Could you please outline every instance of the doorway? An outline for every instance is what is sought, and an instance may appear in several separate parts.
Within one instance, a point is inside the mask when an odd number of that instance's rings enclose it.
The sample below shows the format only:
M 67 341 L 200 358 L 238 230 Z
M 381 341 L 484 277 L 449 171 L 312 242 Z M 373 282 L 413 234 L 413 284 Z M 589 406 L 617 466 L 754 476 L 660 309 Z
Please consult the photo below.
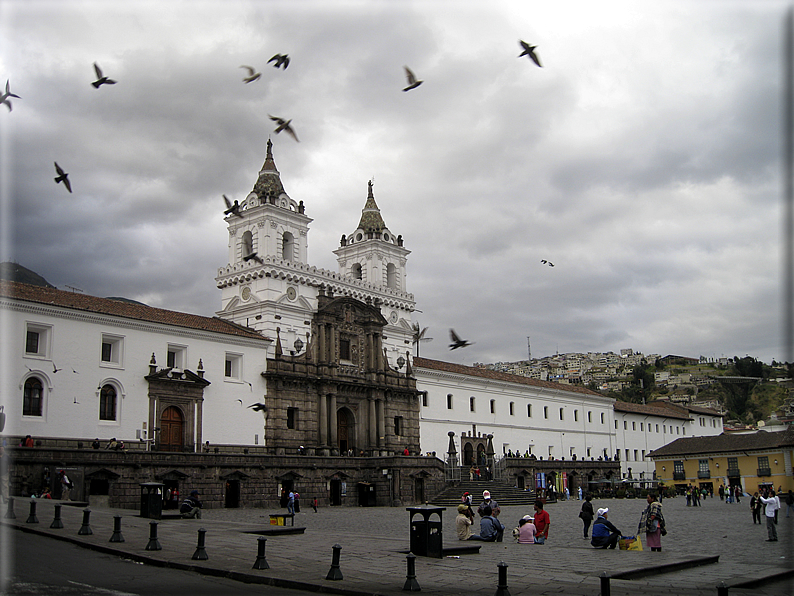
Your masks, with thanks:
M 234 479 L 230 479 L 226 481 L 225 490 L 225 508 L 240 508 L 240 480 Z
M 332 506 L 340 506 L 342 502 L 342 481 L 339 479 L 332 479 L 330 482 L 330 487 L 329 504 Z
M 160 440 L 159 449 L 163 451 L 183 451 L 183 416 L 181 411 L 176 406 L 170 406 L 164 410 L 161 416 L 160 427 Z
M 346 455 L 351 450 L 354 452 L 356 448 L 354 437 L 355 437 L 354 422 L 352 412 L 346 408 L 340 408 L 337 413 L 337 431 L 338 447 L 340 455 Z

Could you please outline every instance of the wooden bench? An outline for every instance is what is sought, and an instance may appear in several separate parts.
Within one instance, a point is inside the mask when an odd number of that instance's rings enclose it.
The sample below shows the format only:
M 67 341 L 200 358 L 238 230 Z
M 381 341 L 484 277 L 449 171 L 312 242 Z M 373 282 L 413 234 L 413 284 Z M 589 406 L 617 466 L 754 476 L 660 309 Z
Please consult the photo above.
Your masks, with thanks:
M 245 533 L 267 536 L 283 535 L 300 534 L 304 534 L 306 529 L 305 527 L 284 526 L 269 526 L 259 530 L 246 531 Z
M 274 514 L 269 514 L 270 524 L 274 526 L 287 526 L 288 524 L 286 523 L 287 519 L 291 520 L 289 526 L 294 526 L 294 514 L 288 513 L 278 513 Z

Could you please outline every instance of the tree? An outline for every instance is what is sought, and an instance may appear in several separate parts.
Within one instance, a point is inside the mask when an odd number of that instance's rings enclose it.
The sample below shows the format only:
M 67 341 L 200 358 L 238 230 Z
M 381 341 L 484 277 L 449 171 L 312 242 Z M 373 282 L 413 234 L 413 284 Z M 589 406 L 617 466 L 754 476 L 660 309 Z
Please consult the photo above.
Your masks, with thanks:
M 432 341 L 433 338 L 428 338 L 424 337 L 429 327 L 422 328 L 418 322 L 412 324 L 412 342 L 416 348 L 416 352 L 415 356 L 419 358 L 419 348 L 420 342 L 425 341 Z

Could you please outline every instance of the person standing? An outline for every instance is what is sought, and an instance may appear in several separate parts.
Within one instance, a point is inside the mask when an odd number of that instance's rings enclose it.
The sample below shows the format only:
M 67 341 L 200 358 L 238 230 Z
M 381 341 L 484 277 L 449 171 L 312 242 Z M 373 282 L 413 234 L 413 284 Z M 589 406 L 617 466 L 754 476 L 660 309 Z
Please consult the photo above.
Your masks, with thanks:
M 760 526 L 761 523 L 760 514 L 761 514 L 762 504 L 759 497 L 759 493 L 755 492 L 751 498 L 750 503 L 750 507 L 752 515 L 754 526 L 757 522 Z
M 791 491 L 793 490 L 789 490 L 785 498 L 785 501 L 787 505 L 787 512 L 786 517 L 788 518 L 791 510 L 794 505 L 794 492 Z
M 719 495 L 721 502 L 724 498 L 725 492 L 724 487 L 721 483 L 718 490 Z
M 318 502 L 317 497 L 314 497 L 312 502 L 312 506 L 316 514 L 318 511 Z
M 294 497 L 294 512 L 296 513 L 300 513 L 300 497 L 299 493 L 295 490 Z
M 590 526 L 594 517 L 594 510 L 591 501 L 592 497 L 589 493 L 585 498 L 579 516 L 583 522 L 583 538 L 587 540 Z
M 777 506 L 777 502 L 773 489 L 769 494 L 769 498 L 760 497 L 761 502 L 765 505 L 765 512 L 768 535 L 767 541 L 778 541 L 775 520 L 775 513 Z
M 608 508 L 601 508 L 597 510 L 597 515 L 594 525 L 593 523 L 591 544 L 594 548 L 611 549 L 615 549 L 622 533 L 607 519 L 608 515 Z
M 580 500 L 581 502 L 583 495 L 583 491 L 581 486 L 579 487 L 578 488 L 578 500 Z
M 535 511 L 534 524 L 536 528 L 535 543 L 538 544 L 544 544 L 548 537 L 550 522 L 549 514 L 544 509 L 543 502 L 536 500 L 534 507 Z
M 201 519 L 201 512 L 202 504 L 198 497 L 200 493 L 196 490 L 192 490 L 190 496 L 185 499 L 180 508 L 180 513 L 183 519 L 194 518 Z
M 638 529 L 638 534 L 645 531 L 646 539 L 646 543 L 651 549 L 651 551 L 661 551 L 661 535 L 666 534 L 665 523 L 662 511 L 662 505 L 658 503 L 654 494 L 650 493 L 646 496 L 648 505 L 642 514 Z
M 288 514 L 293 514 L 293 516 L 295 512 L 294 508 L 295 500 L 295 494 L 291 489 L 288 494 L 287 503 L 287 510 Z
M 742 494 L 742 489 L 740 485 L 736 485 L 735 490 L 735 499 L 737 504 L 740 504 L 740 498 Z
M 70 491 L 73 485 L 64 470 L 60 470 L 59 474 L 61 486 L 61 500 L 70 501 Z

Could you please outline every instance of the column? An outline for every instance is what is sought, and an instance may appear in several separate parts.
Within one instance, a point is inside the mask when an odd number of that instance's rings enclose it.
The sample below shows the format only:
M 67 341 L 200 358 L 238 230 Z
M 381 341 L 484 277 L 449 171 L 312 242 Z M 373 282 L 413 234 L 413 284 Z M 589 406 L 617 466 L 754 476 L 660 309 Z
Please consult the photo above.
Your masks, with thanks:
M 330 396 L 329 414 L 330 436 L 330 440 L 331 448 L 338 448 L 338 433 L 337 410 L 337 401 L 335 393 L 331 393 Z
M 325 325 L 321 324 L 318 327 L 318 335 L 319 335 L 317 348 L 318 360 L 318 365 L 327 362 L 326 353 L 326 342 Z
M 375 449 L 377 445 L 377 437 L 376 406 L 374 398 L 370 397 L 368 398 L 369 406 L 368 437 L 369 447 L 371 449 Z
M 327 396 L 323 392 L 319 397 L 319 413 L 318 418 L 319 440 L 319 446 L 324 447 L 328 446 L 328 417 Z
M 383 398 L 376 399 L 377 425 L 377 432 L 378 442 L 377 444 L 380 449 L 385 449 L 385 406 Z

